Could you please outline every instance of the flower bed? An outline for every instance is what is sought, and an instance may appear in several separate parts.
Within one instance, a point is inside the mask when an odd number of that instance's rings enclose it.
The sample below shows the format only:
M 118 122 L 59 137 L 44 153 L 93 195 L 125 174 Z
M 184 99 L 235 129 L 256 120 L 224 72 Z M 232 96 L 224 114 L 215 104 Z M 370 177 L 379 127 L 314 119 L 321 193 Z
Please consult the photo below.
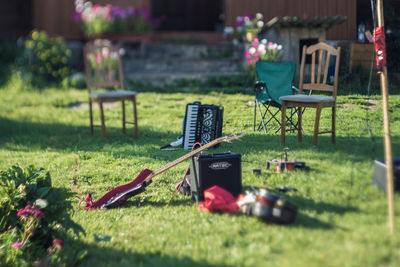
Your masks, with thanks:
M 71 202 L 65 200 L 71 195 L 65 191 L 52 187 L 50 174 L 44 168 L 37 168 L 30 166 L 24 169 L 18 166 L 13 166 L 6 170 L 0 170 L 0 262 L 9 266 L 31 266 L 35 261 L 40 266 L 55 266 L 60 263 L 65 262 L 67 257 L 70 264 L 74 264 L 77 260 L 82 258 L 83 255 L 72 258 L 63 253 L 64 243 L 68 230 L 73 229 L 75 233 L 83 232 L 82 228 L 71 220 L 68 213 L 72 208 Z M 73 248 L 68 248 L 68 253 L 72 253 Z
M 102 6 L 98 4 L 94 5 L 89 1 L 77 0 L 74 15 L 75 20 L 81 22 L 83 31 L 86 36 L 108 33 L 145 33 L 153 31 L 156 25 L 159 23 L 160 19 L 152 18 L 146 5 L 139 8 L 130 7 L 124 8 L 118 6 L 108 5 Z

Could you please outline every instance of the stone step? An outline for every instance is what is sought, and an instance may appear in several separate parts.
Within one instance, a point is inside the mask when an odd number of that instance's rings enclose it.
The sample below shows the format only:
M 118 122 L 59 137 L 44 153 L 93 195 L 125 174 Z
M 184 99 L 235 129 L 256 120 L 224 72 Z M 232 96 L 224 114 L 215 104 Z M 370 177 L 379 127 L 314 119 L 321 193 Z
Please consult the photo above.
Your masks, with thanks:
M 187 44 L 153 43 L 123 43 L 122 45 L 125 49 L 124 59 L 136 58 L 157 59 L 165 59 L 169 58 L 178 59 L 224 59 L 233 58 L 237 59 L 242 57 L 242 47 L 234 46 L 228 43 L 205 45 L 207 44 Z
M 215 73 L 238 72 L 242 71 L 242 61 L 235 59 L 200 59 L 196 60 L 190 59 L 176 59 L 172 58 L 162 59 L 149 59 L 140 59 L 124 60 L 123 64 L 124 72 L 129 73 L 141 72 L 142 73 L 160 73 L 164 72 L 173 73 Z

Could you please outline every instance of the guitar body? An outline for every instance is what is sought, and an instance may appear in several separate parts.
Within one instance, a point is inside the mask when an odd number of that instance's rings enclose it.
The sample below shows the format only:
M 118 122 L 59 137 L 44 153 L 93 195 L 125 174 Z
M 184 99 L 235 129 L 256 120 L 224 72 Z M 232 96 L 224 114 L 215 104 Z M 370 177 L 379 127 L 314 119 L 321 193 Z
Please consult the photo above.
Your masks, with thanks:
M 137 194 L 128 194 L 135 191 L 129 191 L 135 188 L 142 189 L 139 193 L 143 191 L 144 187 L 137 187 L 141 185 L 145 182 L 145 180 L 154 172 L 148 169 L 144 169 L 132 182 L 122 185 L 118 186 L 114 188 L 108 192 L 95 202 L 88 205 L 88 203 L 92 200 L 86 201 L 86 210 L 101 208 L 107 204 L 109 204 L 105 207 L 110 207 L 114 204 L 120 204 L 126 201 L 130 197 Z M 118 201 L 113 201 L 113 198 L 117 200 Z

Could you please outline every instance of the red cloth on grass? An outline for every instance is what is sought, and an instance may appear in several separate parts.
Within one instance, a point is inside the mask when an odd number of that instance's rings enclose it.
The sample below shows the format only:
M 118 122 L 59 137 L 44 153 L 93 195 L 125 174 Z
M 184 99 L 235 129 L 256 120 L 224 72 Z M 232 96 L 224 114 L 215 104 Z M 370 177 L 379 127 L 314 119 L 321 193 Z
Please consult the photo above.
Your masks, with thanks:
M 218 186 L 214 186 L 204 191 L 204 195 L 205 201 L 201 202 L 198 204 L 201 210 L 206 211 L 212 212 L 235 213 L 239 212 L 240 209 L 234 197 L 231 193 L 224 189 Z

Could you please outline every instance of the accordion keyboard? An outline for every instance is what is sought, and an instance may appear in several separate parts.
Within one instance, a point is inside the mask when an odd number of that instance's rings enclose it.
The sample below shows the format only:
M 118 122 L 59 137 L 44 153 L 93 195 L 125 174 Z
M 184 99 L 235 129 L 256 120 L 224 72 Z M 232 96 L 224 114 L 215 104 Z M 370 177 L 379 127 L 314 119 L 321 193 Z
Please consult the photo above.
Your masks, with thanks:
M 184 149 L 191 149 L 194 144 L 196 141 L 196 134 L 198 125 L 197 124 L 198 115 L 200 107 L 200 105 L 198 104 L 188 104 L 187 107 L 186 114 L 186 118 L 184 127 L 185 131 L 184 134 L 185 138 L 183 143 Z

